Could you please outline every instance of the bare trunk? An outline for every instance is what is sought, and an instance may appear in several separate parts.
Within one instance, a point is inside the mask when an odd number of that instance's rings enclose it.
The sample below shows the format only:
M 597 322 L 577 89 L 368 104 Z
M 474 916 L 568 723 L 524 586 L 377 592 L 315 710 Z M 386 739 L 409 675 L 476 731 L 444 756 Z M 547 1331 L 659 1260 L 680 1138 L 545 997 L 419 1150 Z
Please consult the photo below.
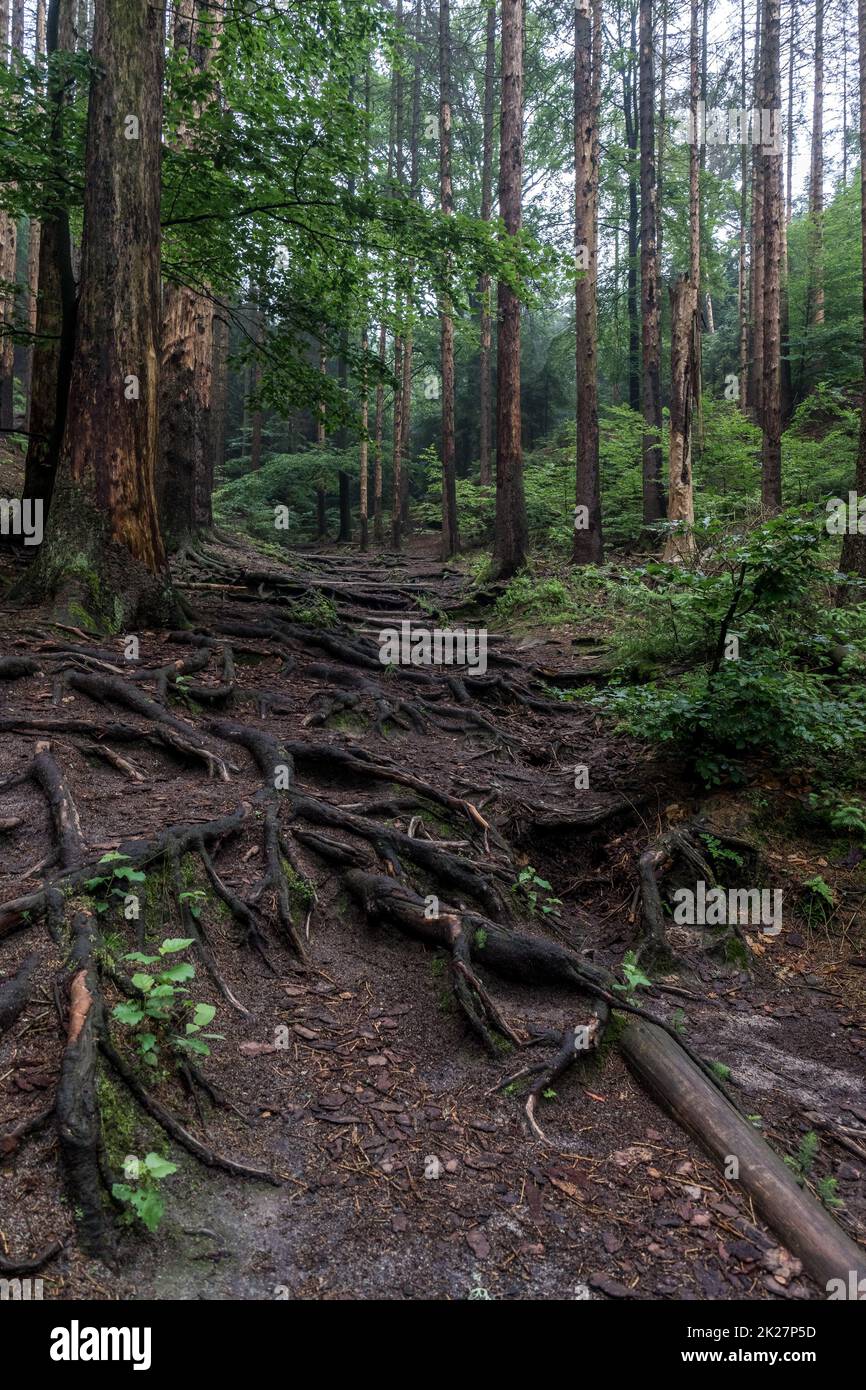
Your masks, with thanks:
M 15 316 L 15 295 L 0 293 L 0 391 L 0 429 L 11 430 L 14 426 L 13 410 L 14 396 L 14 346 L 11 332 Z M 16 280 L 17 238 L 17 222 L 14 216 L 0 209 L 0 281 L 10 283 Z M 0 62 L 6 62 L 10 37 L 10 11 L 9 0 L 0 0 Z
M 823 227 L 824 209 L 823 184 L 824 180 L 823 127 L 824 97 L 824 12 L 825 0 L 816 0 L 815 31 L 815 58 L 809 204 L 809 325 L 823 324 L 825 316 L 824 269 L 823 265 L 824 245 Z
M 22 386 L 25 402 L 25 428 L 29 430 L 33 364 L 37 318 L 41 226 L 38 219 L 30 218 L 28 230 L 27 300 L 27 326 L 29 340 L 25 353 L 22 377 Z M 35 56 L 37 61 L 46 53 L 46 13 L 45 0 L 37 0 L 35 39 Z
M 368 490 L 369 476 L 368 461 L 369 393 L 368 372 L 365 364 L 362 370 L 359 460 L 359 550 L 366 552 L 368 545 Z M 365 327 L 362 338 L 362 352 L 366 358 L 369 348 L 369 336 Z
M 861 193 L 861 258 L 863 270 L 863 314 L 866 321 L 866 81 L 860 81 L 860 137 L 861 159 L 860 175 Z M 866 534 L 846 534 L 842 547 L 841 570 L 845 573 L 855 574 L 866 581 Z M 855 484 L 859 499 L 866 497 L 866 399 L 862 407 L 858 457 Z M 866 0 L 858 0 L 858 24 L 860 67 L 861 73 L 866 74 Z M 866 340 L 864 340 L 863 363 L 866 372 Z
M 643 483 L 643 516 L 646 523 L 656 523 L 665 516 L 665 501 L 662 474 L 661 332 L 659 297 L 659 271 L 657 255 L 657 195 L 655 162 L 653 28 L 653 0 L 640 0 L 640 107 L 641 242 L 642 356 L 643 416 L 646 428 L 642 439 Z
M 501 281 L 498 288 L 499 330 L 497 356 L 497 421 L 496 522 L 493 571 L 500 577 L 510 577 L 524 565 L 527 545 L 527 524 L 524 493 L 521 424 L 520 302 L 512 289 Z M 517 235 L 522 225 L 523 123 L 523 69 L 524 25 L 523 0 L 502 0 L 502 54 L 500 148 L 500 211 L 508 235 Z
M 575 241 L 578 276 L 575 293 L 576 355 L 576 507 L 573 534 L 573 558 L 576 564 L 599 564 L 604 560 L 600 494 L 597 362 L 597 225 L 598 203 L 598 101 L 594 75 L 601 63 L 600 33 L 593 34 L 590 9 L 577 6 L 575 14 L 574 104 L 575 181 Z M 596 0 L 595 13 L 600 8 Z
M 491 276 L 484 273 L 479 281 L 480 317 L 480 388 L 479 393 L 480 415 L 480 484 L 487 485 L 491 482 L 492 410 L 491 350 L 492 346 L 491 299 Z M 487 16 L 485 61 L 481 218 L 488 222 L 492 215 L 492 183 L 494 127 L 495 71 L 497 17 L 495 1 L 489 5 Z
M 776 512 L 782 505 L 781 466 L 782 404 L 781 397 L 781 277 L 783 213 L 781 140 L 777 139 L 770 150 L 761 150 L 763 169 L 763 238 L 764 260 L 763 293 L 763 373 L 762 406 L 763 447 L 762 454 L 762 503 L 767 512 Z M 780 22 L 781 0 L 764 0 L 763 75 L 763 108 L 771 112 L 776 134 L 780 134 L 781 96 L 780 63 Z
M 671 380 L 668 520 L 673 528 L 666 543 L 664 558 L 669 561 L 684 559 L 694 553 L 694 506 L 692 464 L 694 414 L 700 383 L 700 335 L 699 312 L 700 262 L 700 131 L 697 116 L 700 86 L 698 29 L 698 0 L 691 0 L 690 47 L 690 105 L 693 127 L 689 158 L 689 201 L 690 265 L 688 275 L 679 277 L 671 287 Z
M 459 550 L 456 496 L 454 338 L 454 327 L 450 299 L 446 294 L 443 298 L 441 314 L 442 430 L 442 559 L 447 560 Z M 440 195 L 442 212 L 447 216 L 453 216 L 453 193 L 451 163 L 451 124 L 450 9 L 449 0 L 440 0 L 439 15 L 440 99 L 439 126 L 440 156 Z M 446 268 L 446 275 L 450 269 L 450 263 Z

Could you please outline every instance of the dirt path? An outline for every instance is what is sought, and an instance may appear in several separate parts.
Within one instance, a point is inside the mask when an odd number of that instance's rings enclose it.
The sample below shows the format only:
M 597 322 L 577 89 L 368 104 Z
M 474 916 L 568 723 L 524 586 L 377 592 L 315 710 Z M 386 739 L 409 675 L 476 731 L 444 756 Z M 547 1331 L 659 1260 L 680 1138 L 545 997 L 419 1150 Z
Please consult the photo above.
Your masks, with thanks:
M 598 1023 L 591 998 L 537 977 L 545 942 L 568 949 L 584 970 L 615 969 L 640 940 L 637 859 L 665 829 L 707 813 L 713 826 L 740 830 L 724 797 L 698 808 L 676 770 L 612 734 L 587 704 L 553 701 L 547 687 L 591 680 L 591 663 L 548 633 L 521 644 L 490 631 L 485 674 L 381 665 L 378 633 L 405 621 L 427 628 L 462 602 L 463 581 L 424 553 L 364 560 L 350 552 L 298 553 L 289 565 L 228 545 L 186 558 L 180 577 L 198 618 L 193 634 L 139 633 L 138 663 L 125 660 L 125 641 L 49 628 L 38 613 L 3 615 L 0 664 L 0 986 L 34 955 L 19 1008 L 0 1039 L 0 1249 L 17 1262 L 64 1243 L 40 1270 L 49 1297 L 350 1298 L 819 1297 L 743 1200 L 626 1072 L 610 1026 L 600 1050 L 541 1089 L 531 1132 L 516 1074 L 537 1059 L 552 1067 L 568 1029 Z M 728 1069 L 733 1092 L 779 1150 L 792 1155 L 818 1120 L 834 1125 L 806 1177 L 838 1179 L 839 1218 L 855 1237 L 866 1229 L 866 1114 L 856 922 L 841 943 L 803 937 L 791 926 L 743 972 L 701 957 L 666 982 L 681 993 L 641 990 L 640 1004 L 681 1033 L 695 1053 Z M 211 1056 L 186 1077 L 173 1065 L 141 1066 L 133 1031 L 110 1018 L 129 990 L 125 953 L 193 936 L 194 999 L 217 1006 Z M 179 1166 L 163 1186 L 167 1212 L 156 1236 L 121 1227 L 118 1263 L 108 1266 L 115 1237 L 103 1187 L 120 1179 L 124 1158 L 154 1150 Z M 112 897 L 98 858 L 113 850 L 141 874 L 139 921 L 93 908 Z M 485 970 L 480 958 L 498 922 L 530 943 L 520 984 Z M 153 1119 L 159 1105 L 204 1147 L 204 1165 Z M 225 1172 L 224 1158 L 275 1175 L 277 1184 Z M 589 768 L 589 787 L 575 786 L 577 766 Z

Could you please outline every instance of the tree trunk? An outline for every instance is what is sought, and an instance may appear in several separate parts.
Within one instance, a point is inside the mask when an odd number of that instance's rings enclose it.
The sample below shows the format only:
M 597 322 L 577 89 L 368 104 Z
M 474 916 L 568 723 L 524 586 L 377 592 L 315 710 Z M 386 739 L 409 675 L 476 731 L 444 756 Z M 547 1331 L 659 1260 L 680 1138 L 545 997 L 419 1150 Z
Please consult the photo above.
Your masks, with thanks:
M 661 212 L 664 206 L 664 165 L 665 143 L 668 25 L 668 0 L 661 0 L 662 31 L 659 89 L 659 121 L 658 152 L 656 178 L 657 194 L 657 263 L 661 275 L 663 241 L 663 218 Z
M 342 543 L 351 543 L 352 536 L 351 519 L 350 486 L 349 476 L 344 470 L 340 470 L 338 475 L 339 487 L 339 533 L 338 540 Z
M 21 383 L 25 402 L 25 429 L 29 430 L 33 364 L 37 318 L 39 263 L 41 227 L 38 219 L 30 217 L 28 229 L 27 299 L 27 326 L 29 341 L 25 351 Z M 37 0 L 34 56 L 37 61 L 46 54 L 46 13 L 45 0 Z
M 0 429 L 12 430 L 14 426 L 14 346 L 11 331 L 15 316 L 15 294 L 0 294 L 0 358 Z M 17 221 L 13 215 L 0 208 L 0 282 L 14 282 L 16 278 L 17 246 Z M 0 0 L 0 62 L 6 63 L 10 36 L 10 9 L 9 0 Z
M 160 381 L 160 458 L 156 484 L 161 526 L 169 550 L 177 549 L 189 538 L 212 526 L 213 443 L 211 438 L 214 347 L 214 303 L 209 293 L 200 294 L 185 285 L 168 283 L 164 289 Z M 173 46 L 196 73 L 206 74 L 216 53 L 220 38 L 221 16 L 204 0 L 175 0 Z M 181 126 L 176 137 L 179 146 L 188 145 L 193 134 L 189 126 Z M 194 109 L 193 120 L 201 117 L 204 103 Z
M 772 151 L 762 150 L 763 172 L 763 239 L 764 261 L 763 290 L 763 355 L 762 422 L 763 432 L 762 469 L 762 503 L 767 512 L 777 512 L 782 506 L 781 470 L 781 276 L 783 211 L 782 188 L 783 157 L 780 139 L 775 139 Z M 780 65 L 780 24 L 781 0 L 764 0 L 763 77 L 763 109 L 772 113 L 775 134 L 780 136 L 781 90 Z
M 510 577 L 524 565 L 527 545 L 527 524 L 524 493 L 521 430 L 520 304 L 516 294 L 505 282 L 498 283 L 499 331 L 497 353 L 497 418 L 496 517 L 493 569 L 497 577 Z M 522 223 L 523 123 L 523 71 L 524 25 L 523 0 L 502 0 L 502 49 L 500 147 L 500 210 L 507 234 L 517 235 Z
M 225 464 L 229 366 L 228 362 L 229 342 L 229 327 L 227 317 L 227 306 L 218 300 L 214 307 L 213 322 L 213 370 L 211 447 L 212 457 L 211 474 L 216 476 Z
M 655 162 L 653 28 L 653 0 L 640 0 L 640 142 L 642 352 L 643 416 L 646 428 L 642 440 L 643 482 L 643 515 L 645 523 L 656 523 L 665 516 L 665 501 L 662 477 L 661 329 L 658 291 L 659 273 L 657 254 L 657 195 Z
M 368 457 L 369 445 L 368 437 L 369 417 L 369 387 L 366 357 L 369 350 L 369 337 L 366 327 L 363 332 L 361 345 L 365 363 L 362 369 L 361 392 L 361 410 L 359 456 L 359 548 L 362 553 L 367 551 L 369 542 L 368 531 L 368 501 L 369 479 Z
M 824 12 L 825 0 L 816 0 L 815 30 L 815 57 L 809 203 L 809 259 L 808 322 L 810 326 L 822 324 L 825 318 L 824 269 L 823 262 L 824 246 L 823 227 L 824 205 L 823 185 L 824 180 L 823 129 L 824 95 Z
M 574 114 L 575 170 L 575 234 L 576 260 L 579 273 L 575 291 L 576 357 L 576 509 L 573 536 L 573 559 L 576 564 L 599 564 L 604 560 L 600 495 L 597 363 L 597 231 L 598 199 L 598 126 L 599 114 L 594 76 L 601 63 L 600 35 L 593 36 L 589 3 L 575 7 Z M 598 0 L 593 9 L 598 13 Z
M 480 423 L 479 453 L 480 457 L 480 484 L 487 485 L 491 482 L 492 408 L 491 352 L 492 344 L 491 299 L 491 276 L 485 273 L 481 276 L 479 284 L 480 314 L 480 387 L 479 391 Z M 492 180 L 494 133 L 495 73 L 497 18 L 495 0 L 488 5 L 486 34 L 484 94 L 481 216 L 484 221 L 490 221 L 492 214 Z
M 751 267 L 750 302 L 751 342 L 749 384 L 750 388 L 749 403 L 759 426 L 762 420 L 764 303 L 764 248 L 763 244 L 764 226 L 763 212 L 764 186 L 762 154 L 760 144 L 753 144 L 753 185 L 750 257 Z M 755 107 L 759 109 L 763 106 L 761 44 L 763 0 L 758 0 L 756 7 L 756 25 L 754 67 L 755 71 Z
M 699 362 L 700 347 L 699 326 L 700 248 L 700 131 L 697 116 L 700 87 L 698 29 L 698 0 L 691 0 L 690 45 L 690 107 L 693 127 L 689 150 L 689 200 L 690 266 L 688 275 L 677 278 L 670 290 L 672 314 L 671 339 L 671 382 L 668 520 L 673 528 L 666 543 L 664 558 L 669 561 L 684 559 L 694 553 L 694 509 L 692 463 L 694 410 L 700 383 Z
M 442 434 L 442 533 L 441 556 L 445 561 L 456 554 L 459 548 L 456 495 L 454 328 L 450 298 L 446 293 L 443 297 L 441 312 Z M 453 216 L 453 192 L 451 162 L 451 120 L 450 7 L 449 0 L 440 0 L 439 13 L 440 104 L 439 119 L 441 209 L 445 216 Z M 450 261 L 446 266 L 446 277 L 450 270 Z
M 628 393 L 630 406 L 635 412 L 640 412 L 640 329 L 638 319 L 638 245 L 639 232 L 637 163 L 638 159 L 638 124 L 636 116 L 636 74 L 634 57 L 637 47 L 637 38 L 635 30 L 635 12 L 632 6 L 631 19 L 631 44 L 627 61 L 623 65 L 623 99 L 625 118 L 626 142 L 628 153 L 628 245 L 627 300 L 629 344 L 628 355 Z
M 860 80 L 860 137 L 861 159 L 860 173 L 861 213 L 861 260 L 863 272 L 863 315 L 866 322 L 866 81 Z M 866 534 L 846 534 L 843 543 L 840 569 L 845 573 L 854 574 L 866 581 Z M 864 399 L 861 414 L 859 446 L 855 485 L 860 500 L 866 497 L 866 399 Z M 860 67 L 861 74 L 866 74 L 866 0 L 858 0 L 858 24 Z M 866 372 L 866 339 L 864 339 L 863 361 Z
M 118 631 L 131 624 L 171 622 L 177 616 L 156 509 L 155 478 L 158 447 L 160 272 L 160 169 L 163 65 L 163 17 L 160 6 L 141 6 L 137 0 L 96 0 L 93 39 L 94 74 L 89 97 L 82 267 L 82 289 L 65 433 L 48 528 L 29 580 L 41 597 L 53 597 L 74 624 L 90 623 Z M 139 140 L 126 140 L 120 112 L 139 114 Z
M 747 264 L 747 233 L 749 169 L 748 147 L 744 140 L 741 146 L 740 226 L 739 232 L 738 291 L 739 361 L 738 398 L 742 412 L 747 411 L 749 390 L 749 318 Z M 740 0 L 741 34 L 741 109 L 747 109 L 746 56 L 746 21 L 745 0 Z
M 384 541 L 382 508 L 383 500 L 383 470 L 382 465 L 384 418 L 384 386 L 382 376 L 385 367 L 386 353 L 386 328 L 382 323 L 379 335 L 379 376 L 376 389 L 374 454 L 374 497 L 373 501 L 374 541 L 376 545 L 381 547 Z

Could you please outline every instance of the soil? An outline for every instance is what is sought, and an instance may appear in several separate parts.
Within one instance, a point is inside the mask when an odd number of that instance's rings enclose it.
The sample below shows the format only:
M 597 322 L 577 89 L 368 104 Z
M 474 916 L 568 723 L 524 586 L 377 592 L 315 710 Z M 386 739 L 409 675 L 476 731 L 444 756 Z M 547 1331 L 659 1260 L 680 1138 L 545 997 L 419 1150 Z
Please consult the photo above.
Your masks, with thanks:
M 39 956 L 25 1005 L 0 1041 L 0 1253 L 19 1263 L 62 1245 L 39 1269 L 47 1298 L 316 1299 L 812 1299 L 824 1296 L 755 1216 L 747 1199 L 638 1085 L 617 1053 L 615 1022 L 598 1052 L 566 1071 L 539 1101 L 535 1135 L 517 1081 L 527 1056 L 486 1049 L 454 992 L 451 955 L 365 914 L 346 877 L 348 858 L 455 908 L 493 913 L 448 866 L 467 862 L 528 937 L 567 945 L 581 961 L 615 971 L 643 939 L 637 860 L 669 828 L 689 824 L 748 839 L 789 906 L 779 938 L 747 931 L 748 961 L 726 966 L 701 953 L 638 993 L 637 1004 L 673 1025 L 698 1055 L 729 1070 L 730 1092 L 781 1154 L 801 1157 L 802 1179 L 833 1202 L 836 1219 L 861 1243 L 866 1233 L 864 855 L 853 845 L 805 843 L 798 812 L 807 791 L 754 767 L 749 786 L 705 795 L 676 763 L 621 737 L 588 701 L 552 699 L 551 689 L 592 687 L 594 662 L 579 628 L 491 635 L 488 680 L 449 686 L 450 670 L 432 668 L 430 688 L 366 662 L 382 626 L 430 624 L 441 610 L 488 627 L 490 617 L 466 609 L 464 576 L 437 563 L 430 539 L 414 541 L 409 554 L 362 557 L 346 548 L 263 555 L 227 538 L 187 555 L 176 571 L 197 630 L 217 645 L 198 649 L 178 634 L 139 632 L 139 662 L 126 660 L 128 633 L 110 638 L 56 628 L 40 612 L 5 609 L 0 620 L 0 657 L 35 658 L 34 672 L 0 681 L 0 822 L 18 822 L 0 831 L 0 988 L 34 952 Z M 102 1199 L 117 1253 L 86 1254 L 76 1228 L 76 1194 L 51 1112 L 71 1025 L 69 935 L 49 932 L 41 912 L 4 926 L 3 907 L 60 873 L 57 813 L 31 768 L 42 740 L 81 821 L 67 864 L 94 865 L 111 850 L 131 857 L 171 826 L 205 825 L 245 809 L 240 826 L 207 844 L 219 893 L 201 855 L 184 850 L 179 869 L 212 965 L 193 951 L 192 998 L 216 1005 L 210 1056 L 197 1061 L 218 1102 L 197 1081 L 186 1087 L 166 1048 L 156 1069 L 143 1065 L 132 1029 L 114 1019 L 126 953 L 191 933 L 165 860 L 148 861 L 139 921 L 96 910 L 99 886 L 67 892 L 64 917 L 95 922 L 95 963 L 113 1045 L 152 1095 L 213 1153 L 270 1172 L 276 1184 L 202 1164 L 148 1115 L 104 1055 L 98 1060 L 103 1178 L 121 1182 L 124 1156 L 159 1152 L 178 1166 L 161 1184 L 166 1213 L 155 1235 Z M 483 978 L 506 1022 L 525 1041 L 543 1029 L 553 1037 L 591 1018 L 590 1000 L 560 987 L 510 983 L 488 973 Z M 214 730 L 240 724 L 296 746 L 292 791 L 338 813 L 330 825 L 274 801 L 250 748 Z M 281 913 L 263 828 L 273 804 L 292 868 L 284 863 L 293 930 L 309 957 L 302 963 Z M 181 744 L 146 740 L 159 723 L 93 683 L 101 675 L 139 691 L 177 721 Z M 818 874 L 832 887 L 837 906 L 827 918 L 805 909 L 802 883 Z M 443 849 L 433 871 L 394 851 L 388 831 Z M 132 679 L 132 665 L 157 672 L 204 650 L 207 664 L 177 679 Z M 14 1125 L 45 1114 L 32 1134 L 10 1138 Z M 320 749 L 349 751 L 350 762 L 319 761 Z M 589 767 L 589 790 L 575 788 L 575 766 Z M 229 681 L 220 642 L 231 644 L 235 676 Z M 820 1135 L 814 1157 L 800 1148 L 810 1130 Z M 383 835 L 354 833 L 354 818 Z

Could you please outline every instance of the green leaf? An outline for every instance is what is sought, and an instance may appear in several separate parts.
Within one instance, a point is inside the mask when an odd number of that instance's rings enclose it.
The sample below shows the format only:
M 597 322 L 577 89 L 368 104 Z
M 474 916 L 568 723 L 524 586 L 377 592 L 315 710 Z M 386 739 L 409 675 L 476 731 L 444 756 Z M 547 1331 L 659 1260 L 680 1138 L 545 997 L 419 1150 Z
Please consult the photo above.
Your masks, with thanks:
M 154 978 L 150 975 L 143 973 L 137 973 L 132 976 L 132 984 L 137 988 L 145 992 L 151 990 L 154 984 Z
M 188 963 L 181 963 L 162 972 L 159 977 L 160 981 L 181 982 L 195 977 L 195 970 L 192 964 Z
M 160 955 L 163 955 L 180 951 L 186 949 L 193 944 L 194 938 L 174 938 L 165 940 L 159 948 Z
M 145 1192 L 137 1192 L 133 1194 L 132 1203 L 142 1221 L 151 1233 L 155 1233 L 164 1214 L 164 1201 L 158 1192 L 154 1190 L 149 1190 Z
M 210 1049 L 208 1045 L 200 1039 L 192 1037 L 177 1037 L 175 1040 L 177 1046 L 182 1047 L 199 1055 L 210 1056 Z
M 147 1168 L 155 1179 L 162 1179 L 177 1171 L 177 1165 L 173 1164 L 154 1152 L 145 1155 L 144 1161 Z
M 137 1025 L 145 1015 L 143 1009 L 129 1001 L 116 1005 L 111 1015 L 120 1022 L 133 1026 Z
M 215 1006 L 205 1003 L 200 1003 L 196 1005 L 193 1017 L 193 1024 L 199 1028 L 206 1026 L 212 1021 L 216 1014 L 216 1010 Z

